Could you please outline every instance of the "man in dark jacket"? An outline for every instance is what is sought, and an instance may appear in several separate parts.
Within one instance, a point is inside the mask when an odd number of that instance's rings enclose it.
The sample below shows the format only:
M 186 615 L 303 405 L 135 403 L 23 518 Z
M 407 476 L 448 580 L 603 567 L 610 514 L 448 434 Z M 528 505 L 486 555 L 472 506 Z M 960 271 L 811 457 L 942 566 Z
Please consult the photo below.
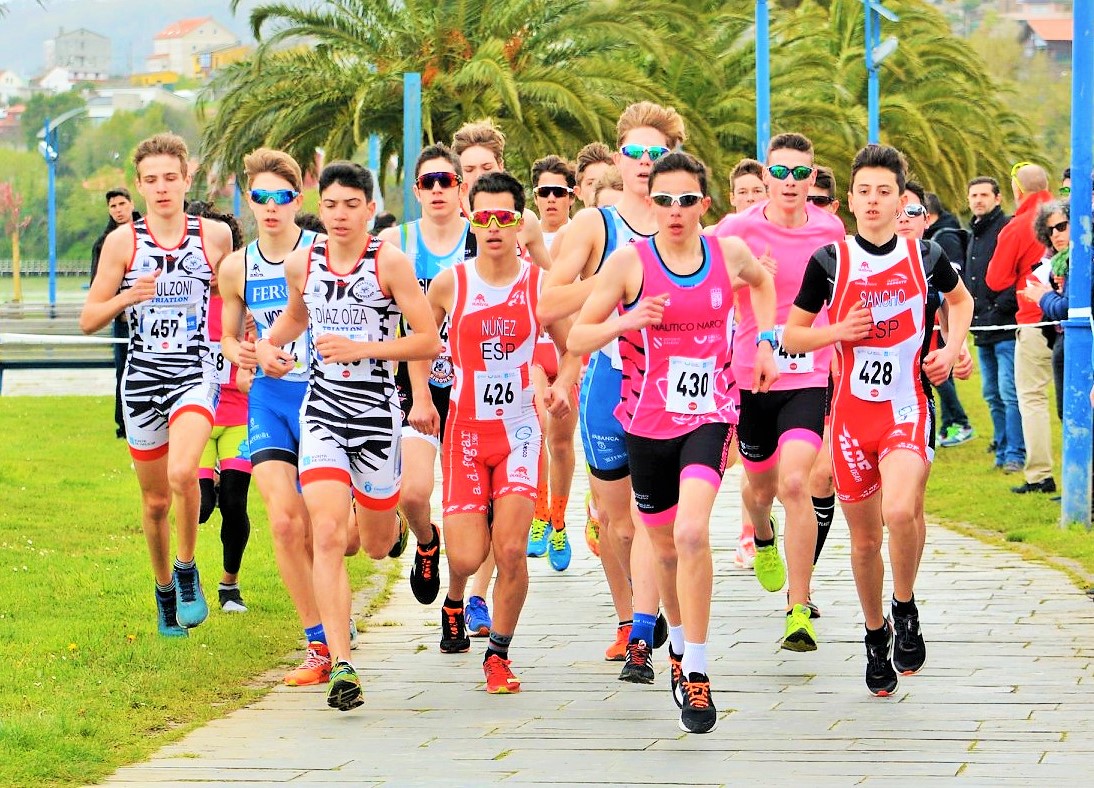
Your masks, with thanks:
M 959 220 L 951 213 L 945 210 L 937 194 L 930 192 L 925 192 L 925 206 L 927 210 L 928 226 L 924 234 L 924 239 L 932 240 L 939 244 L 946 253 L 948 260 L 962 267 L 966 257 L 969 235 L 968 231 L 961 227 Z
M 1014 285 L 1002 291 L 994 291 L 987 286 L 984 280 L 1000 232 L 1010 219 L 1002 211 L 999 183 L 993 178 L 981 176 L 971 180 L 968 189 L 968 199 L 972 217 L 970 235 L 962 276 L 974 299 L 973 336 L 979 357 L 983 396 L 989 407 L 993 425 L 993 442 L 990 448 L 994 450 L 996 467 L 1010 473 L 1022 471 L 1025 461 L 1025 446 L 1014 375 L 1015 331 L 1011 329 L 985 330 L 992 326 L 1014 325 L 1018 305 Z
M 107 225 L 100 237 L 93 243 L 91 254 L 91 281 L 95 277 L 103 244 L 108 234 L 121 225 L 129 223 L 141 216 L 135 209 L 130 194 L 124 187 L 118 187 L 108 191 L 105 196 L 109 214 Z M 116 376 L 115 399 L 115 410 L 116 434 L 118 438 L 125 438 L 126 434 L 121 407 L 120 384 L 124 368 L 127 347 L 126 343 L 116 342 L 113 347 L 113 353 Z M 129 339 L 129 330 L 123 313 L 113 321 L 113 336 L 117 339 Z

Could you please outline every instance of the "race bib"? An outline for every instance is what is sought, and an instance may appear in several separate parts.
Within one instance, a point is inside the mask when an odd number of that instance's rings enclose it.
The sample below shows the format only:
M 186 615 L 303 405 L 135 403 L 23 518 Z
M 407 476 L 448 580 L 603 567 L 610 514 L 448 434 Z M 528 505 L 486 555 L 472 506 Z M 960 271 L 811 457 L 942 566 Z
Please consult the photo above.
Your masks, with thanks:
M 372 373 L 371 359 L 361 359 L 346 363 L 330 362 L 320 359 L 323 377 L 329 380 L 356 381 L 362 381 L 371 379 Z M 336 333 L 355 342 L 367 342 L 371 340 L 367 332 L 329 332 L 321 329 L 318 333 L 320 337 L 325 333 Z
M 666 405 L 668 412 L 689 415 L 699 415 L 715 412 L 714 393 L 714 384 L 715 362 L 714 358 L 696 359 L 674 356 L 669 359 L 669 387 Z
M 474 379 L 475 388 L 476 420 L 504 420 L 519 417 L 521 410 L 521 377 L 519 369 L 505 371 L 476 371 Z
M 231 364 L 229 360 L 225 358 L 222 350 L 222 346 L 220 342 L 209 342 L 209 349 L 210 356 L 215 372 L 215 380 L 222 385 L 230 383 L 231 371 Z
M 778 344 L 774 354 L 777 368 L 780 374 L 794 374 L 811 373 L 814 369 L 814 360 L 812 352 L 793 354 L 788 353 L 783 346 L 782 339 L 785 326 L 777 324 L 774 328 Z
M 891 401 L 897 393 L 897 383 L 900 376 L 900 367 L 898 351 L 894 349 L 863 347 L 855 347 L 851 383 L 852 394 L 858 399 L 873 402 Z
M 143 345 L 148 350 L 161 353 L 181 353 L 186 351 L 188 337 L 196 328 L 196 318 L 184 307 L 145 306 L 141 312 L 140 333 Z

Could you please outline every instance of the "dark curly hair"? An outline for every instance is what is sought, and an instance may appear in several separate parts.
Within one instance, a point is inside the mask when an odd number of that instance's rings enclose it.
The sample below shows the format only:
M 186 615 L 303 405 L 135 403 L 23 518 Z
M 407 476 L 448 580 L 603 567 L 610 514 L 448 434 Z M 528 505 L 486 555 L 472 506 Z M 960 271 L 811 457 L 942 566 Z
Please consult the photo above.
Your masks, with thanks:
M 1048 227 L 1048 217 L 1055 213 L 1063 214 L 1068 221 L 1070 221 L 1070 200 L 1050 200 L 1039 205 L 1034 220 L 1034 229 L 1037 240 L 1051 251 L 1055 251 L 1051 239 L 1051 233 Z

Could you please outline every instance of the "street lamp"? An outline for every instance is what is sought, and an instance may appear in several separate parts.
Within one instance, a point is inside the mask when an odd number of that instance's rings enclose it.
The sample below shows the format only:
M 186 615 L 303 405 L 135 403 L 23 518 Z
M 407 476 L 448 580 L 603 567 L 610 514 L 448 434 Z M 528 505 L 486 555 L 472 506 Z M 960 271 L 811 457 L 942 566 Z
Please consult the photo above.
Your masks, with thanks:
M 766 150 L 770 136 L 770 107 L 769 12 L 767 0 L 756 0 L 755 10 L 756 66 L 756 131 L 757 161 L 766 162 Z
M 46 162 L 48 173 L 48 202 L 49 298 L 51 318 L 55 315 L 56 299 L 56 198 L 55 190 L 56 166 L 60 153 L 58 130 L 60 126 L 69 120 L 86 114 L 86 107 L 80 107 L 64 113 L 52 121 L 46 117 L 42 130 L 38 134 L 39 143 L 38 148 Z
M 876 145 L 879 141 L 879 95 L 878 68 L 881 62 L 896 50 L 898 43 L 896 37 L 889 37 L 883 44 L 880 39 L 881 17 L 893 22 L 900 21 L 897 15 L 874 0 L 863 0 L 865 24 L 865 58 L 868 77 L 868 142 Z

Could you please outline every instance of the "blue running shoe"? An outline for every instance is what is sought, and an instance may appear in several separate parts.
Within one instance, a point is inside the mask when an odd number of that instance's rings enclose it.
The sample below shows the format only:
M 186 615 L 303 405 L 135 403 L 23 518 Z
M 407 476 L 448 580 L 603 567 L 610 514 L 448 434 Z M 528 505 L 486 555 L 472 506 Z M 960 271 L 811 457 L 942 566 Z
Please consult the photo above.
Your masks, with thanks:
M 487 603 L 481 596 L 471 596 L 464 608 L 467 633 L 473 637 L 485 637 L 489 636 L 492 623 Z
M 570 564 L 572 552 L 565 527 L 558 529 L 551 528 L 548 538 L 548 556 L 551 567 L 556 571 L 561 572 L 566 570 Z
M 161 594 L 157 589 L 155 593 L 157 608 L 157 617 L 158 631 L 161 636 L 173 638 L 188 637 L 188 631 L 178 624 L 176 616 L 176 603 L 174 590 Z
M 533 518 L 528 539 L 527 555 L 530 557 L 541 557 L 547 553 L 548 547 L 548 534 L 551 529 L 551 524 L 547 521 Z
M 208 617 L 209 609 L 201 585 L 198 569 L 196 565 L 191 569 L 174 569 L 174 576 L 176 587 L 175 597 L 176 601 L 176 615 L 178 624 L 183 627 L 190 628 L 198 626 Z

